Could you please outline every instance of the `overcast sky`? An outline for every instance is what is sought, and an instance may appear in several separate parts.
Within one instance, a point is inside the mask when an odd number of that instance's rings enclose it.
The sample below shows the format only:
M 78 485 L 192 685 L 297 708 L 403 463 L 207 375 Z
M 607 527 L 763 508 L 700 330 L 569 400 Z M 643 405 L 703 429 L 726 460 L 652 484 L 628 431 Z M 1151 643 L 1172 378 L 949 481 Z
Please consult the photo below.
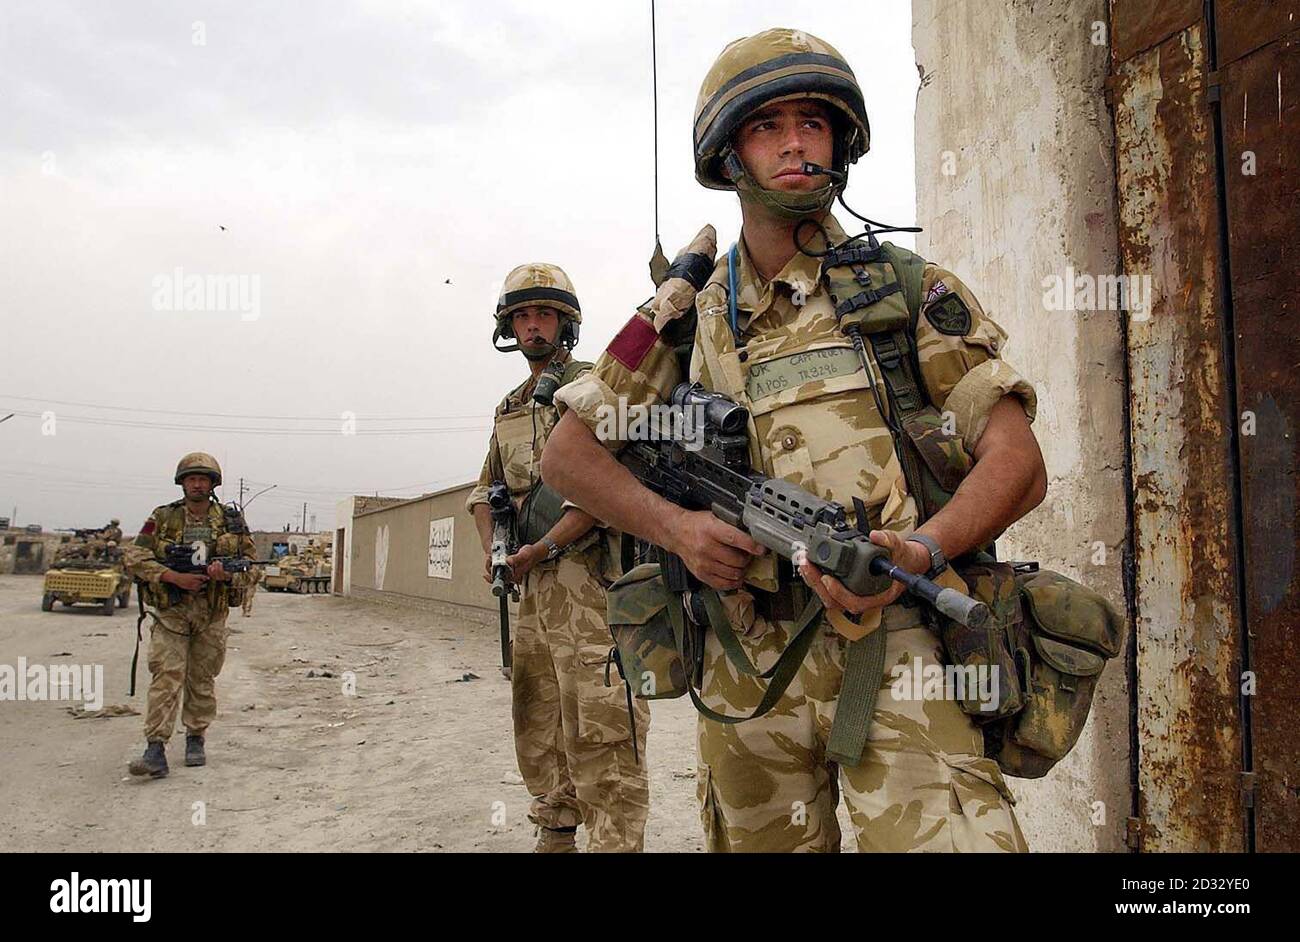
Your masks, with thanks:
M 490 349 L 493 308 L 504 273 L 524 261 L 557 262 L 574 280 L 584 315 L 578 356 L 592 361 L 651 288 L 646 266 L 654 240 L 649 2 L 232 2 L 40 0 L 0 7 L 0 416 L 19 413 L 0 425 L 0 515 L 49 528 L 98 525 L 117 515 L 132 534 L 153 506 L 179 497 L 170 475 L 183 452 L 208 449 L 222 461 L 229 500 L 241 475 L 256 489 L 278 484 L 249 507 L 249 523 L 262 530 L 300 523 L 304 500 L 319 529 L 333 526 L 335 499 L 353 493 L 412 495 L 453 485 L 478 475 L 494 404 L 527 372 L 524 359 Z M 846 198 L 859 212 L 902 225 L 914 221 L 912 122 L 917 83 L 908 0 L 858 0 L 843 4 L 658 0 L 660 230 L 669 257 L 707 221 L 725 249 L 739 232 L 735 195 L 702 189 L 693 179 L 690 130 L 694 100 L 705 72 L 727 41 L 774 26 L 801 28 L 838 46 L 863 83 L 872 129 L 872 150 L 853 170 Z M 159 298 L 179 267 L 184 275 L 241 275 L 261 290 L 256 311 L 185 311 Z M 355 435 L 342 434 L 344 412 L 356 414 Z

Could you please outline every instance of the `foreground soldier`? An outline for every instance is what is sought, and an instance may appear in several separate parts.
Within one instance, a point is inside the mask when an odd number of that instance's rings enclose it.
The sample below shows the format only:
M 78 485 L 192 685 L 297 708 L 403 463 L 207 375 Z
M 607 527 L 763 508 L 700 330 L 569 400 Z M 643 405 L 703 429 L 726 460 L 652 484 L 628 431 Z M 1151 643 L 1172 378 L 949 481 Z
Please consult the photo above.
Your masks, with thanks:
M 479 529 L 489 573 L 492 528 L 487 488 L 495 481 L 505 481 L 516 504 L 521 546 L 507 561 L 522 591 L 513 643 L 512 708 L 518 766 L 533 800 L 528 818 L 539 827 L 538 852 L 573 852 L 577 824 L 587 827 L 590 851 L 641 851 L 648 808 L 648 785 L 644 754 L 650 713 L 643 701 L 635 701 L 635 734 L 627 710 L 627 689 L 614 671 L 606 687 L 606 659 L 612 642 L 605 621 L 605 589 L 618 574 L 618 538 L 576 507 L 561 507 L 558 497 L 549 506 L 539 486 L 541 450 L 560 416 L 554 404 L 534 401 L 540 377 L 567 383 L 591 366 L 571 359 L 581 317 L 577 298 L 564 271 L 553 265 L 533 264 L 516 267 L 507 277 L 497 309 L 494 341 L 513 338 L 517 343 L 498 350 L 523 352 L 531 375 L 497 406 L 487 457 L 478 483 L 465 504 Z
M 744 223 L 732 267 L 724 256 L 697 298 L 688 376 L 749 408 L 753 466 L 851 508 L 854 496 L 864 500 L 873 542 L 889 548 L 894 562 L 911 572 L 939 574 L 944 560 L 981 546 L 1042 500 L 1046 473 L 1028 422 L 1035 407 L 1033 389 L 998 357 L 1005 336 L 955 275 L 927 263 L 909 336 L 925 397 L 955 417 L 956 430 L 974 464 L 949 504 L 922 525 L 886 422 L 895 402 L 883 400 L 881 365 L 896 371 L 898 360 L 855 351 L 836 316 L 847 296 L 831 298 L 820 254 L 848 239 L 829 209 L 851 165 L 868 147 L 868 126 L 861 92 L 850 68 L 831 46 L 803 32 L 772 30 L 728 45 L 706 79 L 697 102 L 695 129 L 696 176 L 708 188 L 738 190 Z M 896 603 L 902 586 L 873 597 L 858 597 L 805 562 L 797 576 L 749 537 L 706 511 L 687 512 L 643 487 L 596 440 L 603 407 L 660 403 L 684 377 L 669 327 L 638 313 L 619 333 L 591 373 L 559 394 L 568 411 L 551 437 L 542 466 L 549 482 L 603 520 L 678 554 L 701 581 L 723 592 L 725 612 L 751 660 L 765 669 L 784 650 L 808 590 L 817 592 L 828 613 L 792 681 L 769 714 L 731 726 L 699 718 L 697 787 L 708 845 L 714 851 L 837 851 L 841 842 L 835 807 L 843 791 L 861 851 L 1026 850 L 1001 770 L 984 752 L 981 733 L 954 701 L 892 699 L 885 679 L 858 763 L 839 766 L 826 757 L 846 675 L 846 638 L 828 623 L 866 612 L 860 624 L 886 633 L 885 665 L 938 665 L 936 637 L 922 625 L 920 609 Z M 707 632 L 701 698 L 714 711 L 743 717 L 758 705 L 764 686 L 732 668 L 713 632 Z M 861 263 L 852 292 L 863 292 L 865 311 L 890 294 L 881 262 Z M 860 356 L 871 356 L 872 376 L 865 373 Z
M 204 573 L 179 573 L 164 565 L 166 546 L 177 543 L 204 548 L 205 558 L 254 555 L 255 547 L 240 519 L 226 511 L 211 493 L 221 482 L 221 469 L 213 456 L 197 452 L 186 455 L 177 465 L 174 481 L 184 489 L 184 498 L 156 508 L 145 522 L 133 544 L 122 548 L 127 572 L 148 585 L 140 588 L 153 616 L 148 657 L 151 676 L 145 716 L 146 749 L 143 756 L 129 763 L 130 774 L 159 778 L 168 774 L 165 744 L 173 732 L 184 692 L 182 719 L 187 731 L 185 761 L 186 766 L 205 765 L 204 735 L 216 715 L 215 680 L 224 663 L 228 631 L 226 623 L 230 603 L 246 579 L 225 572 L 220 562 L 211 562 Z M 169 598 L 168 585 L 179 590 L 177 599 Z

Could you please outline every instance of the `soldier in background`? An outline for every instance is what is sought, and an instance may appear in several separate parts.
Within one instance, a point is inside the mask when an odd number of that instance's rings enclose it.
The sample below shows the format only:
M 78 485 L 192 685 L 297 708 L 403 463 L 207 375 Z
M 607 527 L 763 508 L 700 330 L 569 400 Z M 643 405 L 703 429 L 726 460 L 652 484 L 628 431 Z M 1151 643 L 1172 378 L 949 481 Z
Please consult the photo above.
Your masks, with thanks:
M 222 507 L 211 491 L 222 482 L 220 466 L 212 455 L 195 451 L 181 458 L 173 480 L 184 489 L 184 498 L 156 508 L 142 526 L 134 543 L 123 548 L 124 563 L 128 573 L 144 584 L 140 589 L 153 617 L 147 663 L 151 674 L 145 717 L 146 751 L 129 765 L 130 774 L 158 778 L 168 775 L 165 745 L 174 730 L 178 710 L 186 729 L 185 766 L 205 766 L 204 734 L 216 715 L 215 679 L 224 664 L 228 631 L 226 623 L 230 603 L 240 604 L 239 592 L 249 590 L 247 574 L 226 574 L 220 562 L 211 562 L 204 573 L 177 573 L 164 564 L 167 546 L 177 543 L 198 548 L 201 543 L 207 559 L 223 556 L 252 557 L 256 549 L 239 514 Z
M 523 352 L 531 374 L 497 406 L 488 452 L 478 484 L 466 502 L 481 537 L 490 582 L 492 523 L 487 497 L 490 483 L 505 481 L 519 510 L 521 547 L 507 560 L 522 591 L 513 647 L 512 710 L 519 770 L 533 799 L 528 818 L 539 827 L 538 852 L 574 852 L 577 824 L 587 827 L 590 851 L 641 851 L 649 801 L 644 752 L 650 713 L 643 700 L 633 700 L 635 724 L 629 714 L 627 686 L 614 674 L 606 687 L 606 659 L 612 640 L 605 619 L 605 589 L 619 574 L 618 536 L 576 507 L 567 505 L 541 484 L 540 456 L 560 413 L 544 391 L 540 403 L 533 396 L 544 374 L 561 387 L 591 367 L 571 358 L 582 314 L 570 280 L 560 268 L 543 263 L 518 266 L 507 276 L 497 309 L 495 339 L 513 339 L 516 343 L 497 350 Z
M 119 518 L 112 518 L 108 526 L 101 531 L 99 538 L 105 542 L 111 541 L 119 545 L 121 544 L 123 535 L 120 526 L 120 522 Z
M 257 584 L 263 580 L 264 572 L 260 565 L 252 568 L 245 575 L 246 579 L 242 592 L 241 613 L 244 618 L 251 617 L 252 608 L 257 591 Z

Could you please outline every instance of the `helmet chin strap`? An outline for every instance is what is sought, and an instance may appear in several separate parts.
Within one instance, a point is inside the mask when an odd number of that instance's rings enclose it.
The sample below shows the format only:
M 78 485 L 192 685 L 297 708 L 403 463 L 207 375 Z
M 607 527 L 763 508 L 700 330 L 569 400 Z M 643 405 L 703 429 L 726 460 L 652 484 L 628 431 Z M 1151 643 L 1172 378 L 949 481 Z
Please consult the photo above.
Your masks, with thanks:
M 808 175 L 825 175 L 829 177 L 829 183 L 815 190 L 807 192 L 789 192 L 766 189 L 756 184 L 734 151 L 729 151 L 723 162 L 723 173 L 734 185 L 741 198 L 761 205 L 780 218 L 795 220 L 829 209 L 838 194 L 846 184 L 846 173 L 825 170 L 817 165 L 805 162 L 803 172 Z
M 562 348 L 553 343 L 548 342 L 544 348 L 534 348 L 520 344 L 517 345 L 519 350 L 523 353 L 528 360 L 535 362 L 547 360 Z
M 563 316 L 556 342 L 547 342 L 545 350 L 535 352 L 519 342 L 512 332 L 508 332 L 503 318 L 499 320 L 492 339 L 494 349 L 503 353 L 522 352 L 529 361 L 544 360 L 562 350 L 571 351 L 577 342 L 577 325 L 569 316 Z M 513 339 L 514 343 L 502 346 L 497 342 L 504 338 Z

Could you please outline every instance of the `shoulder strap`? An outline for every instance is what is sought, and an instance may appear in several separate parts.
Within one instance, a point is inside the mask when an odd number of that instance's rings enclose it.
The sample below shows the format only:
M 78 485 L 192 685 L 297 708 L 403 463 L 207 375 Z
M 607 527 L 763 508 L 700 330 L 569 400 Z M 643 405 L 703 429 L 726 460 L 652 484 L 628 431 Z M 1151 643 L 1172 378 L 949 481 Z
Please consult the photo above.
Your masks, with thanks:
M 916 332 L 922 301 L 923 272 L 926 262 L 922 257 L 885 241 L 880 247 L 901 285 L 908 313 L 907 327 L 867 335 L 886 384 L 891 406 L 901 426 L 931 403 L 922 379 L 916 345 Z
M 922 293 L 925 259 L 910 251 L 888 242 L 882 242 L 881 248 L 894 270 L 896 276 L 901 284 L 910 317 L 910 327 L 914 337 L 922 302 Z
M 575 380 L 581 371 L 592 368 L 594 364 L 583 361 L 579 361 L 572 359 L 566 365 L 561 379 L 560 386 L 564 386 Z

